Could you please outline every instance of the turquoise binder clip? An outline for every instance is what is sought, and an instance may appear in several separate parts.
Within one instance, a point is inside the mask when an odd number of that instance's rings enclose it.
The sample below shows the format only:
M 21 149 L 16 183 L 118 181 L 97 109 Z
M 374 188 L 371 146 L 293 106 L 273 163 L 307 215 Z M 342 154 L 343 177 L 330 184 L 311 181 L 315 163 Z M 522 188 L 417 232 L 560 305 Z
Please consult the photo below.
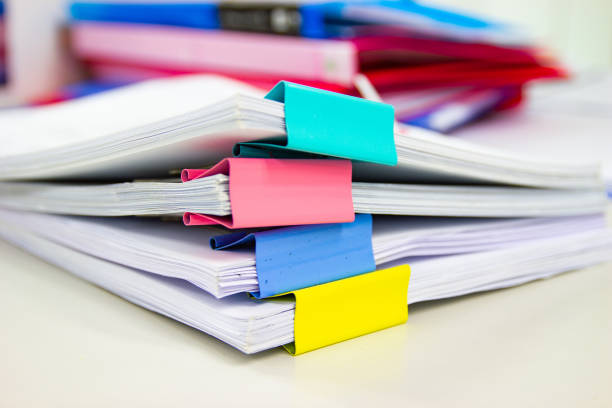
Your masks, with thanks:
M 394 140 L 394 108 L 390 105 L 287 82 L 282 80 L 267 94 L 265 98 L 284 103 L 286 131 L 287 135 L 286 140 L 271 139 L 237 144 L 234 153 L 239 156 L 256 157 L 268 157 L 266 152 L 257 153 L 259 149 L 277 151 L 271 155 L 276 157 L 279 150 L 330 156 L 394 166 L 398 163 Z

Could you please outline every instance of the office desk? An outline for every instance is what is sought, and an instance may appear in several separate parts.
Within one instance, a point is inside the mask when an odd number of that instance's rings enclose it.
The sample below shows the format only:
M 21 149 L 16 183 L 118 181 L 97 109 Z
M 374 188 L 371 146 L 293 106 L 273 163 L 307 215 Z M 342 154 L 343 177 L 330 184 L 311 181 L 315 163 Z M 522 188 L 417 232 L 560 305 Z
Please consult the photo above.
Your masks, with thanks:
M 383 403 L 392 406 L 496 407 L 555 406 L 612 406 L 612 264 L 602 265 L 509 289 L 411 306 L 409 323 L 293 358 L 280 348 L 248 357 L 210 336 L 136 306 L 40 260 L 0 240 L 0 407 L 211 406 L 370 406 Z

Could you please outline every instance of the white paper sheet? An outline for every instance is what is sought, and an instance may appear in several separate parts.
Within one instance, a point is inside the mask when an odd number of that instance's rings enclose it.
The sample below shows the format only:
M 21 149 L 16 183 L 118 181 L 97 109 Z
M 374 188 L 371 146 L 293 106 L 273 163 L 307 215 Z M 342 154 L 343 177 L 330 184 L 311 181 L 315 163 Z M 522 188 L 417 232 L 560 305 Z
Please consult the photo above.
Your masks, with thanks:
M 154 219 L 142 219 L 124 218 L 118 219 L 74 217 L 0 210 L 0 220 L 7 222 L 19 222 L 24 228 L 32 230 L 50 240 L 100 258 L 163 276 L 184 279 L 217 297 L 222 297 L 241 292 L 258 290 L 258 284 L 254 250 L 244 248 L 227 251 L 211 250 L 209 242 L 213 236 L 226 234 L 227 230 L 215 227 L 187 228 L 177 222 L 164 222 Z M 500 219 L 422 218 L 374 217 L 372 245 L 375 262 L 380 264 L 418 256 L 438 256 L 489 250 L 519 245 L 527 241 L 603 229 L 606 223 L 602 214 L 592 216 L 521 219 Z
M 263 96 L 262 91 L 241 82 L 214 75 L 191 75 L 167 79 L 148 81 L 69 101 L 33 108 L 16 108 L 0 112 L 0 127 L 3 133 L 0 137 L 3 147 L 0 151 L 0 158 L 70 145 L 122 132 L 126 130 L 145 126 L 204 108 L 240 93 L 259 97 Z
M 490 117 L 454 132 L 451 137 L 455 137 L 481 145 L 496 148 L 529 158 L 540 160 L 551 156 L 568 163 L 600 162 L 603 166 L 603 175 L 607 181 L 612 182 L 612 75 L 594 74 L 587 74 L 572 81 L 536 87 L 526 100 L 526 107 Z
M 421 216 L 518 217 L 549 217 L 591 214 L 605 211 L 607 198 L 603 188 L 596 190 L 562 190 L 507 187 L 422 185 L 353 182 L 352 187 L 353 210 L 357 213 Z M 229 177 L 222 175 L 214 175 L 185 183 L 154 181 L 112 184 L 77 184 L 0 182 L 0 207 L 14 209 L 63 214 L 101 216 L 151 215 L 181 214 L 187 212 L 223 216 L 232 215 L 229 188 Z
M 231 154 L 234 143 L 269 137 L 286 137 L 283 104 L 253 96 L 228 96 L 248 90 L 235 81 L 202 75 L 184 78 L 171 78 L 147 82 L 107 93 L 51 106 L 16 110 L 0 115 L 0 144 L 5 145 L 0 163 L 0 179 L 65 178 L 113 178 L 129 179 L 169 175 L 168 171 L 188 167 L 201 167 Z M 383 181 L 411 181 L 436 180 L 442 183 L 450 181 L 479 182 L 553 188 L 596 188 L 601 186 L 599 167 L 592 164 L 572 165 L 554 160 L 554 155 L 548 155 L 545 160 L 529 160 L 524 156 L 488 148 L 421 129 L 398 125 L 394 134 L 399 166 L 389 166 L 354 163 L 354 176 L 362 180 Z M 494 137 L 497 133 L 494 129 L 489 136 Z

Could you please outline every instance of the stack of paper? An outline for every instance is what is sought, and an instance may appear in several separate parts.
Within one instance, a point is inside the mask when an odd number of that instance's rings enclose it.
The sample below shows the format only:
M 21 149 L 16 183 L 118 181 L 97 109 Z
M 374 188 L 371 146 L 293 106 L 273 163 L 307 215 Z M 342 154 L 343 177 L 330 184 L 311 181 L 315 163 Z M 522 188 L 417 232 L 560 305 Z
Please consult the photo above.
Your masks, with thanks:
M 501 148 L 525 157 L 546 155 L 554 148 L 555 156 L 565 161 L 596 161 L 602 163 L 602 173 L 608 188 L 608 194 L 612 197 L 612 111 L 612 102 L 609 96 L 612 92 L 612 75 L 599 73 L 585 73 L 578 76 L 571 81 L 534 89 L 525 109 L 496 116 L 463 129 L 455 134 L 460 138 L 495 148 Z
M 219 298 L 241 292 L 258 292 L 255 256 L 251 248 L 233 251 L 215 251 L 209 245 L 210 240 L 225 233 L 222 229 L 213 227 L 193 229 L 186 229 L 177 223 L 171 223 L 150 219 L 81 218 L 0 210 L 0 218 L 5 222 L 18 219 L 20 228 L 36 232 L 47 239 L 99 258 L 114 262 L 162 276 L 183 279 Z M 372 237 L 373 253 L 377 266 L 400 260 L 411 265 L 415 258 L 485 251 L 514 246 L 519 246 L 539 240 L 554 238 L 560 235 L 587 233 L 605 228 L 605 221 L 601 215 L 575 217 L 524 219 L 494 219 L 486 220 L 459 218 L 444 218 L 380 217 L 374 219 Z M 479 256 L 488 256 L 484 252 Z
M 0 113 L 0 189 L 0 236 L 128 300 L 209 333 L 248 354 L 284 344 L 295 355 L 406 321 L 407 304 L 511 286 L 608 260 L 612 257 L 612 235 L 605 222 L 606 195 L 596 163 L 566 163 L 519 156 L 395 124 L 391 106 L 282 81 L 264 98 L 248 85 L 213 75 L 197 75 L 151 81 L 75 100 L 42 107 L 17 109 Z
M 14 109 L 0 116 L 4 146 L 0 166 L 0 180 L 63 178 L 67 179 L 90 178 L 123 179 L 170 176 L 169 170 L 210 165 L 233 153 L 235 143 L 265 139 L 275 146 L 287 144 L 285 104 L 264 98 L 251 88 L 239 82 L 216 76 L 196 75 L 147 82 L 86 98 L 33 109 Z M 393 132 L 394 148 L 397 152 L 397 166 L 391 167 L 368 163 L 355 163 L 355 178 L 384 181 L 431 181 L 474 182 L 571 189 L 601 187 L 599 168 L 595 163 L 567 163 L 538 159 L 531 159 L 441 136 L 432 132 L 398 126 Z
M 219 174 L 184 183 L 173 181 L 141 181 L 110 184 L 58 184 L 38 182 L 0 182 L 0 205 L 7 208 L 63 214 L 99 216 L 154 215 L 182 215 L 186 213 L 200 213 L 221 216 L 232 216 L 228 176 Z M 599 189 L 578 190 L 574 189 L 559 190 L 506 187 L 425 185 L 353 182 L 351 186 L 353 208 L 356 213 L 435 216 L 504 217 L 561 216 L 567 215 L 590 214 L 603 211 L 607 204 L 605 194 Z
M 288 298 L 271 302 L 254 300 L 240 294 L 219 299 L 183 279 L 187 274 L 169 277 L 125 266 L 122 262 L 111 262 L 89 254 L 94 252 L 79 251 L 39 235 L 40 228 L 30 229 L 24 225 L 5 222 L 7 218 L 18 215 L 2 212 L 0 234 L 3 238 L 24 248 L 38 256 L 141 306 L 179 321 L 214 336 L 246 353 L 253 353 L 289 343 L 294 340 L 294 301 Z M 612 236 L 608 231 L 594 229 L 589 232 L 572 234 L 551 239 L 528 241 L 520 245 L 478 253 L 440 257 L 425 257 L 402 260 L 410 262 L 412 271 L 408 303 L 441 298 L 517 285 L 534 279 L 543 278 L 565 271 L 608 260 L 612 246 Z M 178 262 L 196 258 L 197 248 L 184 247 Z M 233 257 L 236 267 L 240 258 L 254 263 L 251 254 L 229 253 L 226 261 Z M 157 263 L 148 251 L 141 264 L 149 267 Z M 200 255 L 200 261 L 207 259 L 208 264 L 222 264 L 222 259 Z M 254 282 L 242 288 L 234 288 L 235 293 L 255 287 Z M 154 253 L 159 253 L 160 246 L 153 243 Z M 206 275 L 202 270 L 197 270 L 200 276 Z M 130 264 L 137 264 L 135 257 Z M 207 247 L 203 241 L 200 248 Z M 99 255 L 105 250 L 96 250 Z M 218 256 L 227 253 L 213 253 Z M 153 242 L 154 237 L 147 235 Z M 104 242 L 111 242 L 107 237 Z
M 398 119 L 403 122 L 443 132 L 449 131 L 489 112 L 506 109 L 521 103 L 523 84 L 535 79 L 564 77 L 564 70 L 547 53 L 536 46 L 526 33 L 513 26 L 411 1 L 282 2 L 238 1 L 215 3 L 198 2 L 182 3 L 163 2 L 145 3 L 94 0 L 73 2 L 70 9 L 72 46 L 75 53 L 88 67 L 96 80 L 108 83 L 120 83 L 182 73 L 211 72 L 228 75 L 268 89 L 281 79 L 344 93 L 376 97 L 380 93 L 385 101 L 394 105 Z

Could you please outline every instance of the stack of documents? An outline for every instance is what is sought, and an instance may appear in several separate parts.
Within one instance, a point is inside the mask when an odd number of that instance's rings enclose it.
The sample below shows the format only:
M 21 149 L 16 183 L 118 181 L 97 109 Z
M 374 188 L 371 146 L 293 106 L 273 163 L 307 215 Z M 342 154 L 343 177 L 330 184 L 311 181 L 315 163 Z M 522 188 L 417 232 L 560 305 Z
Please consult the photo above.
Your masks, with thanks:
M 219 227 L 193 228 L 186 229 L 178 223 L 164 222 L 148 218 L 97 218 L 64 216 L 0 210 L 0 221 L 7 222 L 18 219 L 20 228 L 36 232 L 44 238 L 93 256 L 161 276 L 183 279 L 219 298 L 242 292 L 255 292 L 259 290 L 255 255 L 251 248 L 234 251 L 216 251 L 209 244 L 212 238 L 228 233 Z M 537 241 L 575 233 L 577 238 L 605 228 L 605 221 L 601 215 L 554 218 L 516 219 L 427 218 L 413 217 L 374 217 L 371 240 L 375 262 L 379 266 L 400 260 L 411 265 L 413 269 L 412 279 L 417 278 L 413 261 L 426 265 L 437 256 L 481 252 L 475 259 L 482 257 L 484 270 L 492 267 L 483 263 L 490 251 L 513 246 L 519 247 Z M 414 294 L 412 285 L 409 291 L 410 297 Z M 507 263 L 499 261 L 497 268 Z M 528 276 L 528 270 L 520 271 Z M 452 269 L 462 266 L 457 263 Z M 472 273 L 482 274 L 483 270 Z
M 107 184 L 24 182 L 0 182 L 0 206 L 8 208 L 63 214 L 99 216 L 154 215 L 182 215 L 186 213 L 199 213 L 220 216 L 232 216 L 232 210 L 228 175 L 219 174 L 183 183 L 176 181 L 141 181 Z M 354 213 L 436 216 L 505 217 L 560 216 L 586 214 L 602 211 L 606 203 L 604 195 L 597 189 L 578 190 L 574 189 L 558 190 L 509 187 L 422 185 L 363 182 L 353 182 L 350 186 Z
M 392 106 L 282 81 L 264 97 L 259 90 L 238 81 L 214 75 L 196 75 L 152 80 L 78 99 L 45 106 L 16 109 L 0 113 L 0 237 L 130 301 L 206 332 L 248 354 L 283 345 L 295 355 L 406 322 L 408 304 L 513 286 L 612 259 L 612 234 L 605 221 L 607 199 L 598 163 L 569 163 L 524 157 L 396 123 Z
M 513 107 L 521 102 L 523 84 L 536 79 L 565 77 L 565 72 L 552 57 L 536 46 L 526 33 L 513 26 L 411 1 L 276 2 L 244 1 L 174 3 L 170 2 L 136 3 L 129 1 L 74 1 L 70 8 L 72 49 L 97 80 L 107 83 L 120 83 L 177 74 L 203 72 L 228 75 L 266 89 L 283 80 L 349 94 L 382 99 L 395 107 L 398 121 L 443 132 L 450 131 L 487 113 Z
M 81 221 L 71 218 L 52 220 L 73 230 L 59 230 L 55 236 L 75 242 L 60 244 L 40 232 L 58 224 L 44 222 L 33 226 L 14 222 L 21 214 L 2 211 L 0 215 L 0 236 L 44 259 L 65 269 L 134 303 L 210 334 L 246 353 L 252 353 L 291 343 L 294 339 L 295 300 L 288 298 L 268 302 L 248 298 L 244 293 L 227 296 L 227 294 L 257 289 L 257 281 L 254 269 L 254 256 L 245 251 L 227 253 L 206 251 L 206 231 L 199 231 L 201 236 L 189 240 L 183 231 L 169 230 L 168 226 L 156 221 L 144 221 L 128 223 L 103 221 Z M 412 303 L 513 286 L 536 279 L 544 278 L 566 271 L 609 260 L 612 247 L 612 235 L 602 227 L 591 226 L 581 232 L 550 230 L 556 236 L 503 246 L 485 251 L 443 256 L 417 256 L 400 260 L 410 263 L 412 269 L 407 303 Z M 461 232 L 451 226 L 447 229 L 450 243 L 454 234 L 460 242 Z M 135 243 L 136 247 L 116 255 L 116 251 Z M 240 277 L 240 282 L 233 282 L 222 275 Z M 412 253 L 436 253 L 432 248 Z M 161 237 L 149 233 L 161 228 Z M 482 231 L 472 231 L 485 237 L 486 226 Z M 215 283 L 224 290 L 214 293 Z M 111 248 L 95 248 L 103 242 Z M 172 252 L 178 257 L 168 264 Z M 148 238 L 151 242 L 138 242 L 141 238 Z M 86 235 L 78 235 L 79 226 Z M 127 235 L 116 238 L 115 232 Z M 115 261 L 105 260 L 104 253 Z M 159 244 L 170 244 L 169 249 Z M 226 296 L 219 300 L 214 296 Z M 92 238 L 91 232 L 99 236 Z
M 612 120 L 612 101 L 609 97 L 612 93 L 612 75 L 599 72 L 584 72 L 569 81 L 534 89 L 524 109 L 495 116 L 460 130 L 456 135 L 460 138 L 495 148 L 501 148 L 525 157 L 547 155 L 554 146 L 555 155 L 568 162 L 579 160 L 600 162 L 602 166 L 602 174 L 608 189 L 608 194 L 612 198 Z

